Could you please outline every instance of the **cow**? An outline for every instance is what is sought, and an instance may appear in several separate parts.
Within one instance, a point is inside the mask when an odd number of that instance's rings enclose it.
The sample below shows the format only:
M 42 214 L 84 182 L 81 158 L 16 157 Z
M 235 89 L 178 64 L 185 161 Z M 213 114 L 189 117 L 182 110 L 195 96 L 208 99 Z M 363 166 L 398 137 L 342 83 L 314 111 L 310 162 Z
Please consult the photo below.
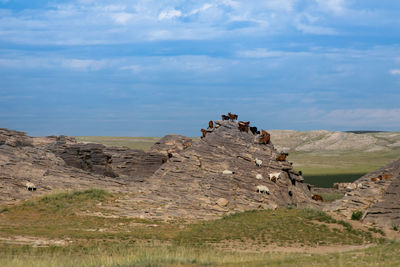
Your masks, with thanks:
M 258 131 L 257 128 L 258 127 L 250 127 L 250 131 L 251 131 L 253 135 L 256 135 Z
M 255 160 L 256 166 L 261 167 L 262 163 L 263 163 L 262 160 L 261 160 L 257 158 Z
M 222 120 L 224 121 L 225 120 L 229 120 L 230 118 L 230 117 L 225 115 L 221 115 Z
M 238 125 L 239 125 L 239 130 L 242 131 L 243 131 L 248 133 L 249 131 L 249 126 L 250 122 L 249 121 L 247 122 L 240 121 Z
M 323 200 L 322 196 L 315 194 L 312 196 L 312 199 L 316 201 L 320 201 L 323 202 Z
M 270 141 L 270 134 L 264 130 L 261 130 L 261 137 L 259 139 L 259 143 L 261 143 L 268 144 Z
M 230 113 L 229 111 L 228 114 L 228 115 L 231 121 L 237 120 L 238 119 L 238 115 Z
M 285 161 L 287 156 L 288 156 L 288 153 L 282 153 L 275 159 L 278 161 Z
M 213 127 L 213 121 L 211 120 L 210 119 L 208 128 L 212 129 Z
M 27 183 L 25 185 L 28 191 L 36 191 L 36 187 L 33 183 L 29 182 L 25 182 Z
M 167 158 L 162 158 L 162 164 L 166 163 L 168 160 Z
M 173 156 L 174 155 L 170 152 L 168 152 L 168 158 L 172 158 Z
M 382 180 L 390 180 L 393 175 L 391 174 L 383 174 L 378 177 Z
M 226 174 L 235 174 L 235 171 L 227 170 L 225 170 L 221 173 Z
M 269 195 L 270 193 L 270 191 L 268 187 L 263 185 L 258 185 L 257 188 L 257 192 L 260 193 L 264 193 Z
M 202 137 L 200 138 L 202 138 L 206 137 L 207 131 L 205 129 L 201 129 L 202 135 Z

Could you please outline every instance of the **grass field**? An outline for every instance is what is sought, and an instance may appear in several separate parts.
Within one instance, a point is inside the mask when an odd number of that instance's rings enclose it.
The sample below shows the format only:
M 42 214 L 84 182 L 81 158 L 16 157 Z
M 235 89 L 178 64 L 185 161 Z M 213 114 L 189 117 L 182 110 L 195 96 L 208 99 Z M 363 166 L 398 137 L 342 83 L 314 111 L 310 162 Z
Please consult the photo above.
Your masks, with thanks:
M 113 204 L 118 196 L 102 190 L 89 190 L 55 194 L 22 203 L 12 207 L 0 209 L 0 266 L 266 266 L 399 266 L 400 244 L 372 231 L 354 229 L 348 222 L 335 220 L 323 212 L 310 209 L 284 209 L 251 211 L 230 215 L 217 220 L 192 223 L 181 221 L 166 222 L 107 216 L 95 216 L 99 211 L 108 216 L 107 212 L 101 208 L 103 204 Z M 357 250 L 345 251 L 350 246 L 359 246 Z
M 74 136 L 78 142 L 84 142 L 97 143 L 102 144 L 106 146 L 114 146 L 118 147 L 123 146 L 133 149 L 148 150 L 158 141 L 162 138 L 156 137 L 114 137 L 92 136 Z

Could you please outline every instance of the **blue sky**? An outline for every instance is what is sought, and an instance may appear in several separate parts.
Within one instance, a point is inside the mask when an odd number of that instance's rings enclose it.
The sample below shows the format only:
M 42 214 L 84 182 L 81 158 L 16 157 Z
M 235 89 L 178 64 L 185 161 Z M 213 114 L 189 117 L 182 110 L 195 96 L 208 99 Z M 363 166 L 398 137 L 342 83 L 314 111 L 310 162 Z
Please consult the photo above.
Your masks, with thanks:
M 197 137 L 210 120 L 220 119 L 220 114 L 231 112 L 239 114 L 239 119 L 248 120 L 260 128 L 306 130 L 320 129 L 337 130 L 400 130 L 400 0 L 287 0 L 243 1 L 235 0 L 183 1 L 179 0 L 169 1 L 141 0 L 137 1 L 101 0 L 50 1 L 0 0 L 0 127 L 26 131 L 31 135 L 65 134 L 70 135 L 155 136 L 174 133 Z

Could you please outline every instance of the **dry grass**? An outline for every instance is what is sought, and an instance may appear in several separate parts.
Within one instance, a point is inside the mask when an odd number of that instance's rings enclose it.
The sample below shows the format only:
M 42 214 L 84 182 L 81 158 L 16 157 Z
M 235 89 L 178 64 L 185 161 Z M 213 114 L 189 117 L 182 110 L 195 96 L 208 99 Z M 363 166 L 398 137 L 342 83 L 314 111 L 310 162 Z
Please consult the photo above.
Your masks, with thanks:
M 196 223 L 151 221 L 138 219 L 91 216 L 96 212 L 103 212 L 101 202 L 111 206 L 118 196 L 101 190 L 88 190 L 84 191 L 54 194 L 3 210 L 0 214 L 0 238 L 30 237 L 34 239 L 64 240 L 69 241 L 63 246 L 33 247 L 33 245 L 0 243 L 0 266 L 171 266 L 263 266 L 267 263 L 272 266 L 295 266 L 299 263 L 309 266 L 319 266 L 323 264 L 330 266 L 352 266 L 355 256 L 368 264 L 374 262 L 376 267 L 382 262 L 395 266 L 399 257 L 392 251 L 399 251 L 400 247 L 399 243 L 388 243 L 383 239 L 374 239 L 369 231 L 355 230 L 345 221 L 336 221 L 323 212 L 307 209 L 290 209 L 251 211 L 230 215 L 217 220 Z M 331 253 L 324 255 L 317 255 L 306 253 L 286 253 L 284 248 L 297 247 L 312 247 L 318 250 L 322 246 L 334 246 L 363 245 L 373 243 L 380 244 L 376 250 L 364 249 L 360 252 Z M 272 245 L 283 248 L 278 252 L 269 252 L 267 248 Z

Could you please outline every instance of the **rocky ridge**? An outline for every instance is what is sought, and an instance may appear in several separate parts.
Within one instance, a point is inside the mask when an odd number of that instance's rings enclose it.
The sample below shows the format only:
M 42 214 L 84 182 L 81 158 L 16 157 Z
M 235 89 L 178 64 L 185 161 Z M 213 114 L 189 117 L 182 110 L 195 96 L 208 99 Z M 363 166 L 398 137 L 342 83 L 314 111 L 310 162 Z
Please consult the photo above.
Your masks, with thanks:
M 360 211 L 363 213 L 362 220 L 366 222 L 374 223 L 381 226 L 391 227 L 392 226 L 400 226 L 400 159 L 383 167 L 376 171 L 364 175 L 353 183 L 354 186 L 347 186 L 347 192 L 343 198 L 335 201 L 324 208 L 327 211 L 333 211 L 339 213 L 348 218 L 351 218 L 353 212 Z
M 277 157 L 281 155 L 271 143 L 263 144 L 259 142 L 260 135 L 244 131 L 240 131 L 238 121 L 215 121 L 214 127 L 206 130 L 206 136 L 186 149 L 176 153 L 151 176 L 143 184 L 139 192 L 133 199 L 121 200 L 130 213 L 144 218 L 155 217 L 170 219 L 180 217 L 199 219 L 208 219 L 227 213 L 261 208 L 265 209 L 289 206 L 308 206 L 319 205 L 311 197 L 310 189 L 303 181 L 302 176 L 293 169 L 291 164 L 285 160 L 278 162 Z M 277 176 L 275 182 L 271 179 L 273 175 Z
M 63 136 L 57 137 L 29 137 L 25 133 L 1 129 L 0 134 L 0 203 L 9 203 L 58 190 L 94 188 L 100 188 L 115 192 L 126 192 L 131 194 L 118 200 L 118 207 L 108 207 L 122 216 L 143 217 L 154 217 L 164 219 L 182 218 L 191 219 L 205 219 L 218 217 L 227 213 L 261 208 L 265 209 L 289 206 L 314 206 L 319 204 L 311 199 L 310 187 L 304 183 L 301 175 L 293 170 L 291 163 L 287 162 L 284 155 L 277 151 L 271 142 L 260 143 L 260 134 L 250 132 L 245 124 L 240 131 L 238 121 L 215 121 L 214 126 L 204 131 L 206 136 L 197 142 L 183 136 L 171 135 L 165 137 L 153 146 L 148 152 L 121 147 L 108 147 L 98 144 L 77 143 L 74 139 Z

